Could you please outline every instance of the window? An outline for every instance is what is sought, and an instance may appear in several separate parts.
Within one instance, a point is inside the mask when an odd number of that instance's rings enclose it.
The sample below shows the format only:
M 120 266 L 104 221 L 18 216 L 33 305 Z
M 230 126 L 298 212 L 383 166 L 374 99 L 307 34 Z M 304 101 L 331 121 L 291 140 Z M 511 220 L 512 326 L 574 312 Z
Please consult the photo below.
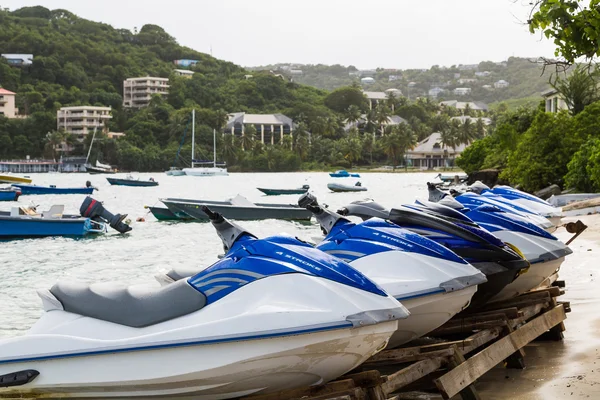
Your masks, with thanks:
M 554 103 L 553 106 L 553 112 L 558 112 L 558 97 L 554 97 L 553 102 Z

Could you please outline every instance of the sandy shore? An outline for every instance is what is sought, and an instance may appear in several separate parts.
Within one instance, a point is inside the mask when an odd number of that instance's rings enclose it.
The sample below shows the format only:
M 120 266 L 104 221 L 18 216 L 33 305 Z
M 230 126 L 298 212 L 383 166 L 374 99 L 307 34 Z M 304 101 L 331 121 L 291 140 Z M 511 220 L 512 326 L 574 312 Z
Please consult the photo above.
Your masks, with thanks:
M 600 268 L 600 215 L 564 218 L 562 223 L 581 219 L 589 228 L 571 243 L 570 247 L 575 252 L 567 258 L 560 271 L 560 279 L 566 281 L 566 294 L 559 299 L 571 302 L 572 313 L 567 314 L 565 337 L 563 342 L 534 342 L 526 347 L 526 368 L 522 370 L 511 370 L 498 366 L 479 380 L 476 386 L 483 399 L 539 400 L 558 399 L 600 399 Z M 566 242 L 571 236 L 564 228 L 560 228 L 554 234 Z

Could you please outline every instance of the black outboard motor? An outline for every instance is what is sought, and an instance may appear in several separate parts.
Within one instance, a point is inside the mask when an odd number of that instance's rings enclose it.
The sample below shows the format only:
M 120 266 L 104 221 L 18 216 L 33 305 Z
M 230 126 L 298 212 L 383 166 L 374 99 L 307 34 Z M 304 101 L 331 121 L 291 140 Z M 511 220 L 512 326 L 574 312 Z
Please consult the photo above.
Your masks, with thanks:
M 114 229 L 121 233 L 125 233 L 133 230 L 130 226 L 123 222 L 127 215 L 127 214 L 122 215 L 118 214 L 114 215 L 104 208 L 102 203 L 88 196 L 81 205 L 80 212 L 81 216 L 97 221 L 108 223 Z
M 402 206 L 396 209 L 388 210 L 372 200 L 354 202 L 337 211 L 342 215 L 359 217 L 364 220 L 374 217 L 384 218 L 402 227 L 424 236 L 450 249 L 473 265 L 487 276 L 488 282 L 481 285 L 472 300 L 471 309 L 481 306 L 498 293 L 529 267 L 529 262 L 514 250 L 499 239 L 470 220 L 449 220 L 445 215 L 436 215 L 435 210 L 421 211 Z

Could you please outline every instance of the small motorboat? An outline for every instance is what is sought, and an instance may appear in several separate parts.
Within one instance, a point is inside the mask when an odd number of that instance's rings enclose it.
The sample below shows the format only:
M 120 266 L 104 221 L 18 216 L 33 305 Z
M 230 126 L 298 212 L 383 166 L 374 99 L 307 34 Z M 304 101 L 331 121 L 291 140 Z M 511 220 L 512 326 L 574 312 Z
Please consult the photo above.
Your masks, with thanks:
M 356 182 L 356 184 L 354 185 L 348 185 L 337 183 L 331 183 L 327 184 L 328 189 L 332 191 L 333 192 L 358 192 L 367 191 L 367 188 L 362 186 L 361 182 Z
M 135 178 L 128 174 L 126 178 L 106 178 L 108 182 L 112 185 L 121 186 L 144 187 L 150 187 L 157 186 L 160 184 L 152 178 L 146 181 Z
M 0 387 L 0 397 L 37 398 L 41 392 L 44 398 L 156 398 L 233 399 L 249 395 L 323 384 L 350 371 L 384 348 L 393 332 L 397 329 L 399 319 L 408 317 L 407 309 L 363 275 L 344 262 L 292 237 L 278 236 L 260 239 L 205 208 L 228 252 L 224 258 L 193 276 L 162 287 L 126 287 L 111 283 L 89 284 L 77 282 L 59 282 L 48 290 L 39 291 L 45 312 L 25 335 L 0 341 L 0 382 L 9 382 L 11 386 Z
M 467 307 L 477 290 L 477 286 L 487 281 L 484 274 L 451 251 L 441 245 L 418 234 L 406 230 L 391 222 L 376 218 L 357 224 L 328 209 L 319 206 L 315 197 L 310 194 L 305 194 L 299 200 L 299 204 L 312 211 L 327 237 L 315 247 L 325 252 L 340 258 L 381 286 L 384 290 L 402 303 L 410 312 L 409 318 L 399 322 L 398 330 L 391 338 L 388 347 L 395 347 L 427 334 L 442 325 L 455 315 Z
M 424 212 L 403 206 L 389 210 L 372 200 L 365 200 L 352 203 L 337 211 L 342 215 L 356 216 L 365 220 L 376 217 L 388 220 L 402 227 L 436 242 L 451 250 L 485 274 L 488 282 L 479 285 L 477 292 L 473 297 L 470 306 L 472 310 L 484 305 L 529 268 L 530 264 L 514 247 L 508 245 L 498 238 L 466 218 L 457 223 L 453 221 L 448 221 L 445 217 L 436 215 L 432 212 Z
M 114 174 L 119 171 L 114 169 L 109 165 L 100 163 L 99 161 L 96 161 L 96 166 L 87 165 L 85 166 L 86 172 L 87 172 L 91 174 Z
M 406 206 L 425 212 L 431 212 L 437 216 L 445 216 L 449 221 L 470 223 L 474 223 L 490 232 L 503 241 L 515 247 L 531 264 L 527 272 L 518 276 L 516 280 L 509 284 L 489 301 L 498 301 L 511 298 L 538 287 L 550 276 L 559 270 L 567 255 L 571 254 L 572 250 L 560 240 L 528 220 L 518 215 L 502 211 L 496 207 L 484 205 L 471 210 L 464 210 L 463 205 L 449 196 L 436 203 L 425 201 L 420 201 Z
M 0 174 L 0 183 L 9 183 L 7 184 L 20 183 L 29 184 L 33 181 L 30 178 L 20 177 L 12 175 Z
M 195 219 L 202 221 L 207 221 L 208 217 L 202 210 L 202 206 L 206 205 L 216 212 L 222 214 L 225 218 L 237 220 L 258 220 L 271 219 L 307 221 L 311 220 L 312 212 L 293 204 L 280 204 L 254 203 L 240 195 L 231 199 L 224 201 L 195 200 L 168 198 L 159 200 L 166 205 L 170 211 L 177 215 L 184 213 Z
M 20 190 L 15 188 L 0 188 L 0 201 L 17 201 L 20 195 L 22 194 Z
M 22 195 L 32 195 L 63 194 L 83 194 L 88 195 L 92 194 L 94 190 L 98 190 L 92 186 L 90 181 L 87 181 L 85 187 L 60 188 L 53 185 L 48 186 L 44 186 L 21 184 L 13 184 L 12 186 L 19 189 L 22 193 Z
M 452 175 L 444 175 L 440 173 L 434 178 L 438 178 L 444 183 L 460 183 L 464 182 L 468 179 L 468 175 L 464 174 L 458 175 L 460 174 Z
M 155 218 L 160 221 L 188 221 L 195 219 L 186 214 L 181 212 L 179 213 L 175 213 L 165 207 L 144 206 L 145 209 L 149 209 Z
M 600 198 L 600 193 L 575 193 L 571 194 L 552 195 L 547 201 L 548 203 L 555 207 L 562 207 L 572 203 L 588 200 Z
M 184 171 L 179 168 L 175 167 L 171 167 L 168 171 L 165 171 L 165 174 L 169 176 L 185 176 L 186 174 Z
M 300 188 L 292 189 L 277 189 L 257 188 L 257 191 L 258 190 L 269 196 L 282 195 L 294 195 L 303 194 L 307 192 L 310 188 L 310 186 L 308 185 L 304 185 Z
M 360 176 L 360 174 L 356 173 L 351 173 L 345 170 L 337 170 L 337 171 L 329 173 L 329 176 L 332 177 L 336 178 L 353 177 L 359 178 Z

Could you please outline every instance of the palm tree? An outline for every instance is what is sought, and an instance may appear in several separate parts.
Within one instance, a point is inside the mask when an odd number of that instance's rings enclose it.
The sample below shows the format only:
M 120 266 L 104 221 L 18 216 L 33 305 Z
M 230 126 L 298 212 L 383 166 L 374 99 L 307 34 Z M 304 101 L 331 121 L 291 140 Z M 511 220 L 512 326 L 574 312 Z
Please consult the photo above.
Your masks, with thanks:
M 325 128 L 324 135 L 322 136 L 331 137 L 337 137 L 338 132 L 341 130 L 341 126 L 342 126 L 341 120 L 337 118 L 332 116 L 333 117 L 328 117 L 325 121 Z
M 346 111 L 345 115 L 347 123 L 352 124 L 350 125 L 356 126 L 359 121 L 360 121 L 362 117 L 362 113 L 359 107 L 353 104 L 351 105 L 350 105 Z
M 372 135 L 364 135 L 362 141 L 362 148 L 365 153 L 369 155 L 369 160 L 372 165 L 373 161 L 374 139 Z
M 434 115 L 431 119 L 430 126 L 434 133 L 435 132 L 441 132 L 449 128 L 450 120 L 450 119 L 447 115 L 443 114 L 436 114 L 438 115 Z
M 395 131 L 393 133 L 386 135 L 382 138 L 382 144 L 383 150 L 385 154 L 388 158 L 392 160 L 392 166 L 394 171 L 396 166 L 398 157 L 402 154 L 402 146 L 403 146 L 401 137 Z
M 484 137 L 486 133 L 486 130 L 485 125 L 482 118 L 478 118 L 475 126 L 476 138 L 478 138 L 479 139 Z
M 234 135 L 230 134 L 224 134 L 221 146 L 221 152 L 223 157 L 228 164 L 234 164 L 236 159 L 237 154 L 236 141 Z
M 352 166 L 354 162 L 359 161 L 361 156 L 361 141 L 355 136 L 351 136 L 346 138 L 342 142 L 342 151 L 344 159 L 348 160 Z
M 476 138 L 476 134 L 475 127 L 472 123 L 470 118 L 464 121 L 460 130 L 459 139 L 459 143 L 457 144 L 469 144 Z
M 252 124 L 248 124 L 250 125 L 245 126 L 244 133 L 241 138 L 242 149 L 245 151 L 246 150 L 250 150 L 254 147 L 253 146 L 256 136 L 257 130 L 255 126 Z
M 376 121 L 380 128 L 380 131 L 383 136 L 384 132 L 384 126 L 388 124 L 390 116 L 391 116 L 391 112 L 390 109 L 385 105 L 381 104 L 376 107 Z
M 252 155 L 253 157 L 257 157 L 258 156 L 264 152 L 264 144 L 260 141 L 255 141 L 253 146 L 252 149 Z
M 417 138 L 415 134 L 410 127 L 406 124 L 400 124 L 395 126 L 395 132 L 399 137 L 402 145 L 401 150 L 401 154 L 404 161 L 405 169 L 406 171 L 408 166 L 406 159 L 406 154 L 408 150 L 412 150 L 417 144 Z
M 310 129 L 313 134 L 323 135 L 325 132 L 327 127 L 326 126 L 327 121 L 324 117 L 318 116 L 317 117 L 311 120 L 309 125 Z
M 364 128 L 364 132 L 366 133 L 370 133 L 374 136 L 375 136 L 377 128 L 377 113 L 375 109 L 372 109 L 365 115 L 366 119 Z
M 282 138 L 280 143 L 283 148 L 290 149 L 291 151 L 293 143 L 292 137 L 289 135 L 284 135 L 284 137 Z
M 440 143 L 445 150 L 444 153 L 444 165 L 447 165 L 447 158 L 448 154 L 447 149 L 451 148 L 455 151 L 457 144 L 458 138 L 460 131 L 460 124 L 457 120 L 453 120 L 449 128 L 444 131 L 440 132 Z M 458 126 L 457 128 L 456 122 L 458 122 Z
M 471 116 L 473 110 L 471 109 L 470 105 L 471 104 L 467 102 L 463 110 L 463 115 L 466 116 Z
M 567 105 L 572 114 L 576 115 L 582 111 L 588 105 L 598 100 L 600 97 L 598 86 L 598 79 L 600 75 L 599 70 L 590 71 L 588 67 L 577 66 L 571 75 L 566 78 L 560 78 L 557 76 L 554 81 L 550 83 L 554 89 L 558 91 Z

